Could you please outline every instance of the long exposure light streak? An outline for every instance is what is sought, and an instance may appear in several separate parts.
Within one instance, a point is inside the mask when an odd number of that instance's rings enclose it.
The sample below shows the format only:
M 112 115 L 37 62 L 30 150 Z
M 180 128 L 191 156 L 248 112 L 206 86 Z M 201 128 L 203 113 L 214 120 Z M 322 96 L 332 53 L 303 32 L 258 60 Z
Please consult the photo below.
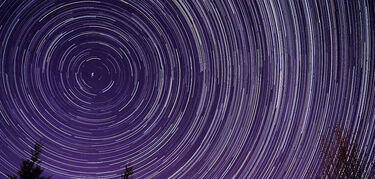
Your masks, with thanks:
M 303 0 L 264 0 L 259 1 L 243 0 L 204 0 L 194 1 L 182 0 L 154 1 L 132 0 L 0 0 L 0 176 L 16 173 L 22 159 L 27 158 L 35 141 L 42 141 L 43 151 L 41 157 L 44 174 L 59 178 L 118 178 L 128 162 L 134 169 L 134 178 L 313 178 L 320 171 L 319 147 L 321 136 L 331 134 L 337 122 L 348 129 L 352 140 L 359 140 L 360 149 L 367 154 L 361 158 L 365 164 L 375 157 L 375 3 L 371 0 Z

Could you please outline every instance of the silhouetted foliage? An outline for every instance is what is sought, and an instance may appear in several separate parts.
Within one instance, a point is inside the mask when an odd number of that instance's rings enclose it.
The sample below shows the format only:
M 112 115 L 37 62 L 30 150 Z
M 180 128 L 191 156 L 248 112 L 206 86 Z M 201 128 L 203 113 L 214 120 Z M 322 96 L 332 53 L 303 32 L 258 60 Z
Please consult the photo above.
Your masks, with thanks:
M 32 151 L 31 155 L 32 155 L 30 159 L 23 160 L 21 167 L 21 168 L 18 172 L 19 178 L 22 179 L 42 179 L 46 178 L 44 177 L 39 176 L 42 174 L 43 170 L 40 166 L 41 161 L 40 161 L 39 157 L 42 150 L 42 146 L 38 141 L 36 144 L 35 142 L 34 148 Z M 17 176 L 14 176 L 8 175 L 8 178 L 13 179 L 17 179 Z M 47 179 L 48 179 L 51 177 L 47 177 Z
M 371 173 L 374 162 L 367 165 L 360 160 L 363 155 L 363 153 L 358 146 L 357 141 L 351 142 L 346 129 L 343 131 L 338 124 L 336 125 L 334 131 L 334 143 L 329 143 L 329 138 L 325 136 L 321 145 L 322 153 L 323 160 L 322 167 L 323 172 L 321 177 L 324 178 L 328 177 L 329 179 L 334 178 L 346 178 L 350 179 L 367 178 L 371 175 L 374 175 Z
M 133 167 L 128 167 L 126 164 L 126 167 L 123 176 L 122 174 L 122 179 L 130 179 L 130 177 L 134 172 L 133 171 Z

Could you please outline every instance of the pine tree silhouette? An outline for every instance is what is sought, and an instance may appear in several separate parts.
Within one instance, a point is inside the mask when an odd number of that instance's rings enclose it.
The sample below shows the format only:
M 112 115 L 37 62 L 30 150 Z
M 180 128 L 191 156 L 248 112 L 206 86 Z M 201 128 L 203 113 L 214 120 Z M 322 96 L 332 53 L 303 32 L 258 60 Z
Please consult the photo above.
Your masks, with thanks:
M 126 165 L 126 166 L 123 176 L 122 174 L 122 179 L 130 179 L 130 177 L 134 172 L 133 171 L 133 167 L 128 167 L 128 165 Z
M 19 178 L 22 179 L 44 179 L 46 178 L 39 176 L 42 174 L 43 170 L 40 166 L 41 161 L 40 161 L 39 157 L 42 150 L 42 145 L 38 142 L 36 142 L 32 151 L 32 154 L 31 159 L 29 159 L 23 160 L 21 167 L 22 168 L 18 171 Z M 8 175 L 8 178 L 11 179 L 17 179 L 18 177 L 16 176 L 14 176 Z M 50 179 L 50 177 L 48 177 L 45 179 Z

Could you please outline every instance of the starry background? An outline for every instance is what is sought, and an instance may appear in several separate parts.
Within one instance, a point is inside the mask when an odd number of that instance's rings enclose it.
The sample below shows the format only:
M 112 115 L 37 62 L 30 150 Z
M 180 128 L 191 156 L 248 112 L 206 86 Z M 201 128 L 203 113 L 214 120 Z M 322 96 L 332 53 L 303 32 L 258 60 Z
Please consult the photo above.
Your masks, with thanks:
M 283 1 L 207 0 L 194 1 L 184 0 L 157 0 L 153 1 L 127 0 L 54 0 L 50 1 L 34 0 L 0 0 L 0 176 L 17 171 L 23 159 L 28 158 L 35 141 L 41 141 L 44 147 L 41 158 L 45 174 L 58 178 L 114 178 L 119 176 L 127 163 L 134 167 L 134 178 L 227 178 L 231 177 L 242 178 L 301 178 L 312 177 L 320 171 L 319 147 L 322 136 L 333 134 L 332 126 L 338 123 L 349 130 L 351 140 L 359 140 L 359 148 L 367 153 L 362 158 L 362 162 L 369 163 L 375 155 L 375 3 L 371 0 L 344 1 L 340 0 L 287 0 Z

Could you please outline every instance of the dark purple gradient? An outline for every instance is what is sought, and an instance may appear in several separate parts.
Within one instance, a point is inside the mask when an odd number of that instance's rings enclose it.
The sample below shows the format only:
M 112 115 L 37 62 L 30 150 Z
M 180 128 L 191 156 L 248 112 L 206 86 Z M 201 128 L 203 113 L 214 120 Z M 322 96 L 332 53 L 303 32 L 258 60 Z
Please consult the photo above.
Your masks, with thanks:
M 321 136 L 334 132 L 330 127 L 337 123 L 349 129 L 352 140 L 358 139 L 360 148 L 367 154 L 361 158 L 363 163 L 369 163 L 375 157 L 375 6 L 373 1 L 236 1 L 232 0 L 182 1 L 92 0 L 82 1 L 0 0 L 0 175 L 15 174 L 23 159 L 28 157 L 34 142 L 39 140 L 43 142 L 42 163 L 46 175 L 51 175 L 55 178 L 118 178 L 127 163 L 134 167 L 134 178 L 313 178 L 319 171 L 319 145 Z

